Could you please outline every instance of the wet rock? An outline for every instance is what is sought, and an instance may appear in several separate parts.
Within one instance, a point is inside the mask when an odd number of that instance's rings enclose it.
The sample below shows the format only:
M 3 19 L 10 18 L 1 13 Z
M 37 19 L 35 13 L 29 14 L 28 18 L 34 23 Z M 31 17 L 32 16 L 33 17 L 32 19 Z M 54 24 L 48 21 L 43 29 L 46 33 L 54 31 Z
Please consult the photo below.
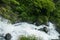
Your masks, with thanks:
M 35 23 L 36 26 L 39 26 L 40 24 L 37 20 Z
M 39 30 L 43 31 L 47 33 L 48 31 L 46 27 L 38 29 Z
M 57 30 L 60 34 L 60 27 L 56 27 L 56 32 Z
M 47 33 L 48 31 L 46 27 L 44 27 L 43 30 L 44 31 Z
M 4 38 L 6 39 L 4 40 L 11 40 L 12 37 L 11 34 L 7 33 Z
M 41 29 L 37 29 L 43 31 L 43 28 L 39 28 Z
M 60 35 L 58 36 L 59 38 L 60 40 Z

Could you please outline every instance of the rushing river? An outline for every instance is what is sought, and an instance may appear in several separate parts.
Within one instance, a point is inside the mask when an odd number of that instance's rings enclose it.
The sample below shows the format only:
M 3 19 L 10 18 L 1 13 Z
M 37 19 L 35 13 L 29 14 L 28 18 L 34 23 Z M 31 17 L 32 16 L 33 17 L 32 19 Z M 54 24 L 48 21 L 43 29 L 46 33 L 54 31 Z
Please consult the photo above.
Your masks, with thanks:
M 24 22 L 22 22 L 14 24 L 9 23 L 8 20 L 4 19 L 0 17 L 0 36 L 0 40 L 6 40 L 2 37 L 1 36 L 2 34 L 4 36 L 8 33 L 10 33 L 12 36 L 11 40 L 17 40 L 20 35 L 25 35 L 26 36 L 30 35 L 34 35 L 39 38 L 42 38 L 42 40 L 48 40 L 55 39 L 59 39 L 59 34 L 55 29 L 54 23 L 53 25 L 51 22 L 48 22 L 48 26 L 44 25 L 36 26 L 35 25 Z M 41 30 L 37 30 L 42 28 L 46 27 L 48 32 L 47 33 Z M 38 40 L 38 39 L 37 38 L 37 40 Z

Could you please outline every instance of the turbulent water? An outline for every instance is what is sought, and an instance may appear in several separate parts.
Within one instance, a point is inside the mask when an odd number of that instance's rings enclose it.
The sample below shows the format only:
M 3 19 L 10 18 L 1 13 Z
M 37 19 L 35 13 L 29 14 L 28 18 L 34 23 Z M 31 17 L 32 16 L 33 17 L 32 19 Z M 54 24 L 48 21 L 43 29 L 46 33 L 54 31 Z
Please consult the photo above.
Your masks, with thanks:
M 5 34 L 10 33 L 12 36 L 11 40 L 17 40 L 20 35 L 25 35 L 26 36 L 30 35 L 34 35 L 39 38 L 42 38 L 42 40 L 48 40 L 55 39 L 59 39 L 59 36 L 58 38 L 59 34 L 55 29 L 54 23 L 53 25 L 51 22 L 48 22 L 48 26 L 44 25 L 36 26 L 32 24 L 29 24 L 25 22 L 22 22 L 14 24 L 9 23 L 8 20 L 0 18 L 0 35 L 6 36 L 5 35 Z M 45 27 L 46 27 L 48 31 L 47 33 L 41 30 L 37 30 L 42 28 Z M 2 37 L 0 37 L 0 40 L 6 40 Z M 37 38 L 37 40 L 38 40 L 38 39 Z

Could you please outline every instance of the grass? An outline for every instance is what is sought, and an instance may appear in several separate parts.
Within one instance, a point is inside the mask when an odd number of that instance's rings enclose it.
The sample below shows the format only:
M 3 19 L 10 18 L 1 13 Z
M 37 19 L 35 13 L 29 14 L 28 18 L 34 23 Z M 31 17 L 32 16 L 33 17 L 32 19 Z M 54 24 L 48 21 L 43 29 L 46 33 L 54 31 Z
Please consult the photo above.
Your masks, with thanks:
M 17 39 L 20 40 L 42 40 L 42 39 L 35 36 L 23 36 L 25 35 L 21 36 Z

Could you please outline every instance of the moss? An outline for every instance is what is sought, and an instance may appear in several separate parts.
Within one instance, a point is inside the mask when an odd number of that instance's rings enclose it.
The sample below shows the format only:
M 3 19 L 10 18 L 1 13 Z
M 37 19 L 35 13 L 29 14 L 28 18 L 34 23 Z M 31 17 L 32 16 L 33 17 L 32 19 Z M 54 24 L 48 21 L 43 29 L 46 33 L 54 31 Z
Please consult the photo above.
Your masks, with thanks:
M 39 16 L 38 21 L 43 24 L 48 22 L 48 17 L 46 16 Z
M 37 39 L 41 40 L 43 39 L 39 38 L 38 38 L 34 36 L 23 36 L 25 35 L 21 36 L 17 39 L 20 40 L 39 40 Z

